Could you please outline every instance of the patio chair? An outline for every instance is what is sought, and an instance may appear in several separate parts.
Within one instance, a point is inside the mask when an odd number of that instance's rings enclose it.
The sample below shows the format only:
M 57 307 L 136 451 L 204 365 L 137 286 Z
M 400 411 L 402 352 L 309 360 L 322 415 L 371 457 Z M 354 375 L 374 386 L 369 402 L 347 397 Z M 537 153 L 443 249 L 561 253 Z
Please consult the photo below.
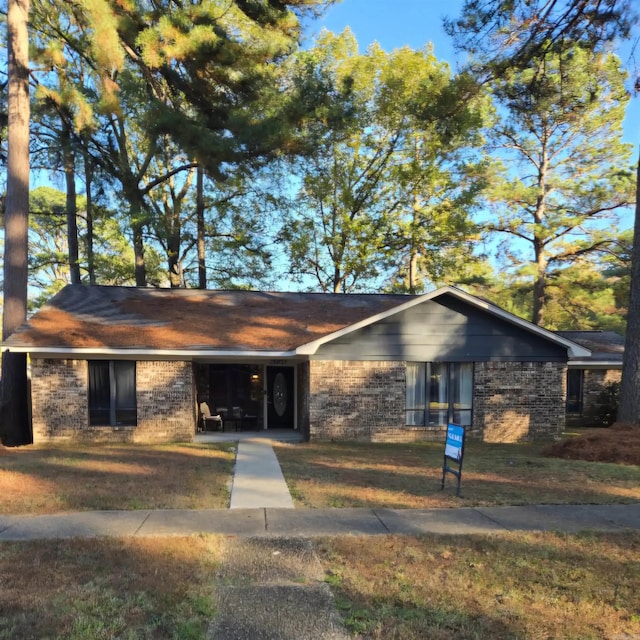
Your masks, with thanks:
M 207 431 L 209 423 L 213 425 L 213 430 L 217 430 L 224 431 L 222 418 L 219 414 L 213 415 L 211 413 L 208 404 L 205 402 L 201 402 L 200 407 L 202 426 L 202 431 Z

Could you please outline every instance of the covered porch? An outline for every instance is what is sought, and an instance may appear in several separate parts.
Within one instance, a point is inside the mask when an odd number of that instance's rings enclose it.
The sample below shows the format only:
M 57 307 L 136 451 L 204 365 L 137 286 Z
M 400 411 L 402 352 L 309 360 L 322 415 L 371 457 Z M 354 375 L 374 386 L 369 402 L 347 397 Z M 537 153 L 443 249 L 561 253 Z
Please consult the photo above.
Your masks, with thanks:
M 198 362 L 194 363 L 194 376 L 196 383 L 196 402 L 198 409 L 198 433 L 206 434 L 213 431 L 225 433 L 255 433 L 278 431 L 295 431 L 299 429 L 297 396 L 299 383 L 296 363 L 283 360 L 261 362 L 237 361 Z M 220 416 L 221 422 L 203 419 L 203 412 L 207 407 L 213 416 Z

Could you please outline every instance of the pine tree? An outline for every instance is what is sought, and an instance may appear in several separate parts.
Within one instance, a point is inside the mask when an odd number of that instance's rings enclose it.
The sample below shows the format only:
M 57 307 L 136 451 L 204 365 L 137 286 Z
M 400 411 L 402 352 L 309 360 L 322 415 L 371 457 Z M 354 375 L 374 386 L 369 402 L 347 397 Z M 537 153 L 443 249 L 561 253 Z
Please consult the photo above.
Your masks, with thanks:
M 9 0 L 7 20 L 8 40 L 8 138 L 7 191 L 4 220 L 4 269 L 3 340 L 7 339 L 26 319 L 27 303 L 28 235 L 29 181 L 30 170 L 29 157 L 29 81 L 28 32 L 29 0 Z M 5 351 L 2 360 L 2 393 L 0 435 L 3 444 L 11 446 L 27 444 L 32 441 L 28 418 L 26 354 L 19 354 Z

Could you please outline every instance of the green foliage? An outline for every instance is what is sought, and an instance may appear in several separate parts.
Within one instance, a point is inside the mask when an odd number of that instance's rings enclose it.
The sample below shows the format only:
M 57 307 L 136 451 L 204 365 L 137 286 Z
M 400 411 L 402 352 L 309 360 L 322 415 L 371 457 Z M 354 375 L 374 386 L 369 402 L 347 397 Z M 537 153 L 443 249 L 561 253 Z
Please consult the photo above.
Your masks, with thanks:
M 30 193 L 29 236 L 29 287 L 38 293 L 29 300 L 29 309 L 40 306 L 49 298 L 69 282 L 69 273 L 66 230 L 66 202 L 64 193 L 49 187 L 39 187 Z
M 508 235 L 525 250 L 506 255 L 521 275 L 527 276 L 532 284 L 532 320 L 538 324 L 547 322 L 543 313 L 548 297 L 546 289 L 553 277 L 569 265 L 578 263 L 588 255 L 610 251 L 617 241 L 616 233 L 609 230 L 617 221 L 616 211 L 633 202 L 633 174 L 625 167 L 630 165 L 630 146 L 621 142 L 622 122 L 628 97 L 624 87 L 625 75 L 617 58 L 610 54 L 595 54 L 576 46 L 572 46 L 556 55 L 530 61 L 526 69 L 507 71 L 493 83 L 494 95 L 499 107 L 499 119 L 489 132 L 490 148 L 501 157 L 487 194 L 494 220 L 486 225 L 487 232 Z
M 301 161 L 294 170 L 300 174 L 295 201 L 290 204 L 280 234 L 289 257 L 291 275 L 302 284 L 310 282 L 326 291 L 343 292 L 372 289 L 386 281 L 402 283 L 411 264 L 412 276 L 404 286 L 408 291 L 424 287 L 424 281 L 437 281 L 457 252 L 459 256 L 472 229 L 468 215 L 481 182 L 482 168 L 469 157 L 475 131 L 482 119 L 483 103 L 465 101 L 464 83 L 452 78 L 447 65 L 437 62 L 430 49 L 416 51 L 406 48 L 387 53 L 374 43 L 364 54 L 358 54 L 356 39 L 347 29 L 342 35 L 325 33 L 310 54 L 323 78 L 331 78 L 335 96 L 339 96 L 343 115 L 339 125 L 327 130 L 314 155 Z M 462 148 L 470 152 L 463 159 Z

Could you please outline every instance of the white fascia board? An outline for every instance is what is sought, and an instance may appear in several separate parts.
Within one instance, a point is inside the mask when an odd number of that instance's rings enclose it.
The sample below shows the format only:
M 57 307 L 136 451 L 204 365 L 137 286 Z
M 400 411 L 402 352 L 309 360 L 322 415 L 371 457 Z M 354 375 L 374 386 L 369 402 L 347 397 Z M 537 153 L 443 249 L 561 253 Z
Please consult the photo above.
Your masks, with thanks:
M 622 369 L 623 364 L 619 361 L 595 360 L 570 360 L 568 363 L 568 368 L 581 368 L 616 369 Z
M 262 358 L 273 359 L 280 359 L 291 358 L 296 355 L 295 351 L 261 351 L 219 350 L 212 349 L 206 350 L 133 349 L 98 348 L 38 347 L 21 346 L 17 347 L 9 347 L 2 345 L 2 352 L 8 351 L 16 353 L 24 353 L 44 357 L 64 357 L 86 359 L 93 356 L 119 358 L 132 358 L 139 357 L 147 359 L 157 358 L 162 359 L 182 359 L 189 360 L 193 359 L 218 357 L 231 358 L 237 357 L 258 359 Z
M 318 348 L 324 344 L 417 305 L 436 298 L 444 294 L 449 294 L 510 323 L 520 327 L 543 338 L 567 348 L 571 357 L 587 357 L 591 356 L 591 351 L 569 340 L 520 318 L 472 295 L 454 287 L 445 286 L 388 310 L 373 316 L 309 343 L 299 346 L 296 352 L 301 355 L 314 355 Z

